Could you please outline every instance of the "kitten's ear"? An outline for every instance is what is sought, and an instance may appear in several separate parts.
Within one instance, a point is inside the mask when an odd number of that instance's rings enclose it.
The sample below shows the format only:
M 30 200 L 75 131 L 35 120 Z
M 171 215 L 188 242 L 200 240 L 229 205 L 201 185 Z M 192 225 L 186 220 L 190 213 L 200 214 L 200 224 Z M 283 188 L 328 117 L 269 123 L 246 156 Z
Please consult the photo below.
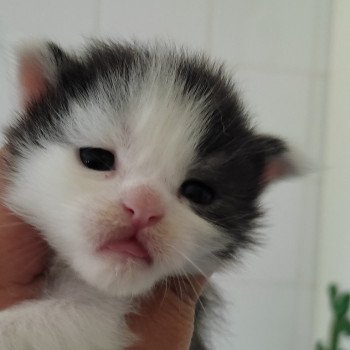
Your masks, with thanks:
M 272 137 L 268 136 L 259 136 L 257 144 L 259 148 L 258 154 L 263 156 L 262 168 L 261 181 L 263 185 L 267 185 L 274 181 L 287 177 L 299 174 L 297 163 L 298 162 L 294 159 L 285 142 L 277 138 Z
M 55 86 L 60 68 L 64 62 L 68 59 L 67 55 L 54 43 L 37 43 L 21 47 L 18 51 L 18 77 L 20 88 L 20 94 L 22 106 L 26 108 L 33 102 L 39 99 L 50 87 Z

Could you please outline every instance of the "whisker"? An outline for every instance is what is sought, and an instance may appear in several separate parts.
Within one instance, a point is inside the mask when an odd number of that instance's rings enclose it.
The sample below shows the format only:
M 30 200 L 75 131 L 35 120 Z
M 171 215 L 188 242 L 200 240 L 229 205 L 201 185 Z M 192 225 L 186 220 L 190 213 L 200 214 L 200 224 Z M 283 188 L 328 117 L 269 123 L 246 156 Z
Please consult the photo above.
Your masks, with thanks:
M 180 291 L 180 300 L 183 300 L 182 288 L 181 287 L 179 276 L 176 276 L 176 279 L 178 283 Z
M 7 209 L 5 213 L 3 213 L 1 214 L 5 217 L 14 217 L 18 218 L 19 217 L 18 214 L 17 214 L 7 207 L 4 204 L 0 204 L 1 205 L 7 208 L 8 210 Z
M 31 248 L 41 246 L 45 246 L 48 244 L 43 240 L 39 239 L 35 239 L 25 243 L 20 246 L 13 245 L 7 250 L 10 252 L 14 251 L 19 252 L 23 251 L 24 250 L 29 250 L 28 248 L 33 249 Z
M 167 284 L 168 277 L 163 281 L 165 284 L 165 292 L 164 290 L 162 301 L 160 305 L 162 307 L 164 303 L 165 299 L 168 289 L 168 282 Z
M 9 257 L 7 261 L 11 261 L 11 263 L 15 263 L 18 261 L 24 260 L 32 255 L 32 252 L 33 248 L 37 248 L 41 246 L 45 246 L 46 244 L 45 242 L 39 241 L 35 241 L 37 242 L 32 242 L 27 244 L 23 247 L 17 248 L 18 247 L 13 247 L 13 249 L 8 249 L 7 252 L 10 253 L 14 252 L 14 256 L 17 258 Z M 47 254 L 47 249 L 43 249 L 43 250 L 38 252 L 37 257 L 41 258 Z M 2 260 L 3 262 L 7 262 L 3 259 Z
M 200 297 L 199 293 L 198 293 L 190 279 L 187 274 L 183 272 L 183 278 L 186 278 L 192 289 L 194 293 L 197 298 L 197 300 L 199 303 L 204 312 L 207 314 L 207 311 L 205 307 L 204 306 L 204 305 L 201 300 Z
M 204 253 L 206 256 L 207 259 L 207 255 L 208 256 L 215 261 L 220 265 L 224 265 L 224 263 L 219 257 L 214 254 L 214 252 L 208 251 L 205 249 Z M 200 248 L 203 248 L 203 246 L 197 243 L 193 242 L 191 242 L 191 244 L 196 246 Z
M 175 250 L 183 257 L 194 267 L 200 272 L 200 274 L 208 279 L 210 278 L 196 265 L 193 261 L 180 251 L 177 248 L 173 247 L 174 251 Z
M 0 225 L 0 231 L 3 228 L 10 228 L 14 227 L 27 226 L 27 224 L 23 222 L 17 222 L 13 223 L 5 224 Z M 3 233 L 7 233 L 5 232 L 0 232 L 0 234 Z
M 32 262 L 35 261 L 35 262 L 39 260 L 40 260 L 46 256 L 46 253 L 43 252 L 43 253 L 36 255 L 35 258 L 30 259 L 28 263 L 28 260 L 23 267 L 23 268 L 30 267 L 32 266 Z M 29 253 L 28 255 L 22 255 L 16 259 L 11 258 L 7 259 L 8 262 L 12 264 L 10 265 L 15 265 L 20 261 L 25 261 L 27 257 L 29 258 L 30 257 Z M 1 261 L 6 264 L 6 260 L 3 260 Z

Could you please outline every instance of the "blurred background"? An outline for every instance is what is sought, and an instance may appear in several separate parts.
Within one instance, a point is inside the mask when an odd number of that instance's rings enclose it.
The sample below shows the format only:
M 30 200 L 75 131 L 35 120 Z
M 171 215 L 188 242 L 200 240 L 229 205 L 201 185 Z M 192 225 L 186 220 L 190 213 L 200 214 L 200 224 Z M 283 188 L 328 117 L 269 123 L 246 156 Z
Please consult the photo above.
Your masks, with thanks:
M 220 312 L 225 321 L 216 325 L 214 331 L 215 349 L 264 350 L 314 350 L 316 339 L 327 339 L 330 316 L 326 287 L 334 280 L 343 289 L 350 289 L 350 234 L 347 222 L 350 204 L 350 61 L 350 0 L 101 0 L 0 0 L 0 118 L 2 126 L 6 124 L 14 107 L 12 73 L 11 48 L 21 40 L 44 38 L 55 40 L 65 46 L 80 44 L 87 38 L 94 37 L 153 39 L 161 38 L 201 50 L 226 62 L 255 122 L 261 130 L 283 136 L 309 160 L 315 170 L 306 176 L 279 183 L 269 190 L 263 199 L 269 215 L 264 220 L 263 238 L 264 244 L 252 253 L 247 253 L 241 265 L 232 267 L 230 271 L 214 277 L 220 284 L 227 305 Z M 350 342 L 345 340 L 341 344 L 343 348 L 350 348 Z

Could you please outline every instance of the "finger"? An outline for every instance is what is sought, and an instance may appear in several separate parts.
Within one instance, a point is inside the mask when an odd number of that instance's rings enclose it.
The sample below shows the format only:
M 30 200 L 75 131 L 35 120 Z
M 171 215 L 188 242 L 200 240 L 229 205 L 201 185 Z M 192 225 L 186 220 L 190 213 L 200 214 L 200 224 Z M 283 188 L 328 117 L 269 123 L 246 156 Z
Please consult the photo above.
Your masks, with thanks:
M 0 289 L 0 310 L 7 308 L 16 304 L 22 301 L 35 298 L 39 295 L 44 283 L 44 279 L 43 276 L 39 276 L 29 284 L 23 285 L 12 285 L 11 287 Z
M 16 217 L 4 206 L 0 204 L 0 285 L 11 283 L 28 283 L 45 268 L 49 253 L 49 248 L 38 232 L 28 225 L 24 223 Z M 4 225 L 13 223 L 18 223 L 18 225 Z

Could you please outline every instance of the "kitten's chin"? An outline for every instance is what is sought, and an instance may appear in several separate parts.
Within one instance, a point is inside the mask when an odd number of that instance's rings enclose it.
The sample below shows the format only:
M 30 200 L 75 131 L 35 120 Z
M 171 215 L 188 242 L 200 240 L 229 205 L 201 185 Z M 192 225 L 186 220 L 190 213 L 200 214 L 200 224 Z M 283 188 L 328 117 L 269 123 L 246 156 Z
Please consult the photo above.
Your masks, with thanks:
M 119 297 L 124 297 L 137 296 L 145 293 L 151 289 L 161 276 L 158 275 L 156 266 L 150 264 L 144 261 L 126 260 L 121 259 L 120 261 L 109 261 L 100 257 L 90 256 L 86 256 L 82 257 L 76 257 L 73 262 L 74 269 L 87 283 L 109 295 Z

